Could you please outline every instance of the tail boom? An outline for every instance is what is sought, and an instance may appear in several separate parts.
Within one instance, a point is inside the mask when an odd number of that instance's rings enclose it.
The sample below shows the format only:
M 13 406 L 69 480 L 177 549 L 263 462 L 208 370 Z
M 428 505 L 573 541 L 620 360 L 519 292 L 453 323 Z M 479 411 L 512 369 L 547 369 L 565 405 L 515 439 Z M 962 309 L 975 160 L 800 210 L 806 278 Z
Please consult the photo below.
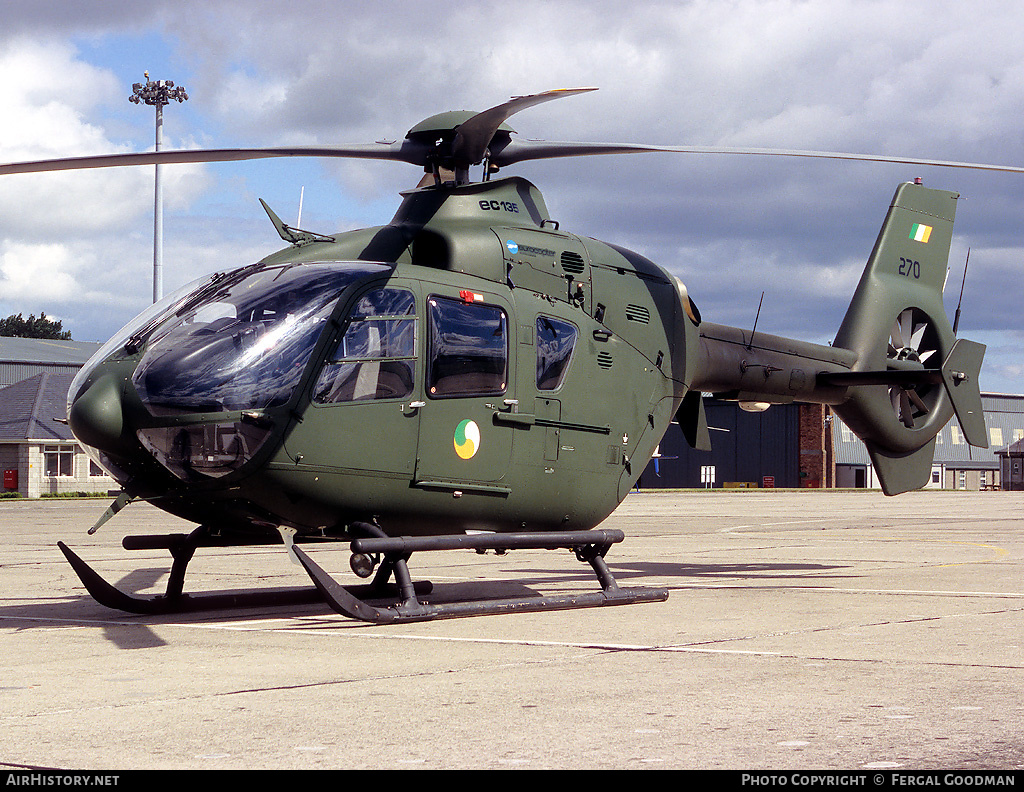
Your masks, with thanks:
M 773 403 L 807 402 L 831 405 L 844 423 L 864 441 L 884 491 L 891 495 L 925 486 L 930 474 L 936 435 L 955 413 L 970 444 L 987 447 L 978 381 L 985 346 L 956 337 L 944 308 L 942 298 L 958 194 L 907 183 L 899 186 L 833 346 L 828 347 L 707 323 L 700 324 L 699 360 L 690 387 L 761 409 Z

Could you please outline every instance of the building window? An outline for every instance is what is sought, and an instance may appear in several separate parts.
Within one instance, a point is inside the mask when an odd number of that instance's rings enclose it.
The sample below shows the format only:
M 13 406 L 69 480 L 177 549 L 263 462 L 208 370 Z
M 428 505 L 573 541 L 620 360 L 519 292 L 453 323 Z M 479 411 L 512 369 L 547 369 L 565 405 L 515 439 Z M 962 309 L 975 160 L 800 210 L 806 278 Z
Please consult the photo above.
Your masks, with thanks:
M 90 459 L 89 462 L 89 476 L 94 477 L 107 476 L 106 472 L 94 461 Z
M 74 448 L 70 446 L 44 446 L 44 455 L 45 475 L 52 477 L 73 477 Z

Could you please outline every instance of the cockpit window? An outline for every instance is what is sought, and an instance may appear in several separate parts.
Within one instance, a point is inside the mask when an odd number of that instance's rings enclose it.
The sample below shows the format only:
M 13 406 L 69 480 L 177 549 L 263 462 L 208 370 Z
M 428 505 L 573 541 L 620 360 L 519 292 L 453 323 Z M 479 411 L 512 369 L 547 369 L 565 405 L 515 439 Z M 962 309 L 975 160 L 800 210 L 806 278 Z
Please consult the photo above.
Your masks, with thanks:
M 542 390 L 555 390 L 562 384 L 569 364 L 578 334 L 577 328 L 570 323 L 553 317 L 538 316 L 536 324 L 537 352 L 537 389 Z
M 285 404 L 299 382 L 313 348 L 342 291 L 360 278 L 389 271 L 388 265 L 358 262 L 290 264 L 276 266 L 256 265 L 212 278 L 185 299 L 175 302 L 156 323 L 146 342 L 146 350 L 132 379 L 140 396 L 154 415 L 258 409 Z
M 416 330 L 415 299 L 412 293 L 403 289 L 386 288 L 370 291 L 358 300 L 352 312 L 347 329 L 321 372 L 314 391 L 314 401 L 322 404 L 368 400 L 403 398 L 411 393 L 414 385 Z

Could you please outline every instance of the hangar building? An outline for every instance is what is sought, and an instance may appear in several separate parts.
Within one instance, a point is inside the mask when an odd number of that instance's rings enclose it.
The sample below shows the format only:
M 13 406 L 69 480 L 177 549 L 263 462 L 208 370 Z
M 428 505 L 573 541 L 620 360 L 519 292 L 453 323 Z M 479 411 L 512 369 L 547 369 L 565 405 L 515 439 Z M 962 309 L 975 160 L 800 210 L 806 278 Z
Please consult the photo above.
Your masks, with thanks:
M 746 413 L 735 403 L 704 397 L 713 451 L 698 452 L 689 447 L 680 431 L 670 428 L 658 452 L 640 478 L 640 488 L 763 487 L 815 488 L 820 487 L 875 488 L 879 486 L 864 445 L 828 408 L 818 405 L 775 405 L 763 413 Z M 1015 458 L 1021 468 L 1021 456 L 1012 456 L 1007 447 L 1024 439 L 1024 396 L 987 393 L 981 395 L 989 438 L 989 449 L 980 449 L 967 445 L 955 416 L 938 434 L 930 487 L 949 489 L 1000 489 L 1006 473 L 1001 472 L 1001 464 L 1010 471 Z

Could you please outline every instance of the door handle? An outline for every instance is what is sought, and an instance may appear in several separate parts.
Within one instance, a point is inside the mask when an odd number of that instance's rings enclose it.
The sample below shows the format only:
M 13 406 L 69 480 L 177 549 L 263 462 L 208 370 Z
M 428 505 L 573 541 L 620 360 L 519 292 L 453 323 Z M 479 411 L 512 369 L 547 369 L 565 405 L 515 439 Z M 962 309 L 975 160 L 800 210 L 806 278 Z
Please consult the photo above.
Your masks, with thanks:
M 535 424 L 537 420 L 536 416 L 532 414 L 520 413 L 508 413 L 499 411 L 495 411 L 494 416 L 494 420 L 498 423 L 531 426 Z

